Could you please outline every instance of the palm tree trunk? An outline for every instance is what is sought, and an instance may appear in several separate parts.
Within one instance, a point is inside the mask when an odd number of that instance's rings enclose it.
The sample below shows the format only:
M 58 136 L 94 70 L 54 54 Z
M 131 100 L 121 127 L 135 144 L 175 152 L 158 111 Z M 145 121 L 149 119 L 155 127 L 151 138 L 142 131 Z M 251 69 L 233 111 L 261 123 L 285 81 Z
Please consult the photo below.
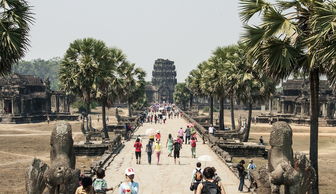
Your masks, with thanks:
M 231 114 L 231 118 L 232 130 L 235 130 L 235 125 L 234 110 L 234 98 L 233 93 L 230 98 L 230 104 Z
M 131 103 L 129 99 L 128 102 L 128 116 L 131 117 L 132 116 L 131 107 Z
M 193 94 L 190 94 L 190 111 L 192 109 L 193 103 Z
M 310 71 L 310 94 L 311 92 L 310 101 L 310 114 L 311 112 L 310 119 L 311 121 L 310 126 L 310 159 L 312 166 L 315 170 L 316 174 L 316 181 L 312 186 L 312 192 L 313 194 L 317 194 L 319 193 L 319 189 L 318 184 L 319 184 L 318 177 L 318 124 L 319 104 L 319 100 L 318 96 L 319 88 L 319 69 L 315 69 Z
M 109 137 L 106 125 L 106 102 L 104 99 L 102 102 L 102 120 L 104 135 L 107 140 Z
M 248 107 L 248 117 L 247 124 L 246 128 L 247 128 L 243 138 L 243 142 L 248 142 L 250 130 L 251 125 L 252 113 L 252 104 L 253 103 L 249 102 Z
M 221 126 L 219 126 L 221 130 L 224 130 L 224 97 L 220 97 L 220 105 L 219 120 L 219 125 Z
M 213 108 L 214 104 L 213 100 L 213 96 L 210 96 L 210 114 L 209 112 L 210 118 L 210 125 L 213 125 Z
M 90 109 L 90 91 L 89 91 L 85 89 L 83 91 L 83 98 L 85 105 L 87 115 L 88 114 L 91 112 Z

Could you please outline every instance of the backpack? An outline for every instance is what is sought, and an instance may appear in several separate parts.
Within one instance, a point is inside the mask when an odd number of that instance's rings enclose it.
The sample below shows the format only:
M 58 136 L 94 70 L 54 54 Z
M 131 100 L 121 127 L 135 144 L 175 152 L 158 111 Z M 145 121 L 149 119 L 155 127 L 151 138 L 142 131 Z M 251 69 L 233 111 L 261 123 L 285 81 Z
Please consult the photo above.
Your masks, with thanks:
M 104 194 L 106 193 L 105 189 L 107 188 L 107 185 L 105 180 L 101 179 L 95 179 L 95 181 L 93 183 L 93 187 L 95 192 L 99 194 L 101 193 Z
M 146 147 L 146 152 L 152 152 L 152 144 L 147 144 Z
M 202 183 L 203 187 L 201 193 L 204 194 L 220 194 L 221 192 L 220 188 L 217 183 L 218 182 L 212 181 L 214 182 L 205 181 L 203 182 Z
M 195 169 L 196 171 L 194 175 L 194 180 L 198 182 L 202 180 L 203 176 L 201 170 L 202 169 Z
M 196 141 L 194 140 L 192 140 L 191 145 L 191 147 L 196 147 Z
M 174 151 L 180 151 L 181 145 L 180 147 L 180 143 L 176 142 L 172 145 L 174 146 Z

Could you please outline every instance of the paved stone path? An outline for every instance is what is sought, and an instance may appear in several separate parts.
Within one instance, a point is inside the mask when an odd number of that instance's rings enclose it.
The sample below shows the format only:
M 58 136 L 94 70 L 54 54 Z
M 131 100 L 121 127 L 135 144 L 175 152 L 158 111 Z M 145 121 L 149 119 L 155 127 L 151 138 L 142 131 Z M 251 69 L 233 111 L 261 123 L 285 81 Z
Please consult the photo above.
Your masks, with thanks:
M 175 139 L 177 135 L 177 130 L 181 127 L 186 128 L 187 122 L 183 119 L 168 119 L 166 124 L 152 124 L 146 123 L 136 131 L 135 136 L 141 135 L 143 147 L 142 152 L 142 158 L 140 166 L 136 162 L 133 146 L 135 139 L 125 143 L 125 146 L 119 155 L 116 156 L 114 160 L 108 168 L 106 172 L 106 179 L 110 186 L 115 186 L 124 180 L 124 170 L 129 167 L 135 168 L 135 181 L 140 183 L 140 194 L 189 194 L 194 193 L 189 190 L 189 188 L 191 181 L 191 174 L 197 161 L 197 158 L 191 158 L 191 152 L 190 145 L 183 144 L 183 147 L 181 151 L 181 165 L 175 165 L 173 157 L 167 157 L 168 153 L 165 147 L 168 134 L 171 133 Z M 203 155 L 210 155 L 213 160 L 209 162 L 202 162 L 202 169 L 206 166 L 212 166 L 216 168 L 219 176 L 220 176 L 225 187 L 226 193 L 231 194 L 239 193 L 237 190 L 239 182 L 237 178 L 209 147 L 201 142 L 197 142 L 197 157 Z M 160 165 L 156 165 L 156 157 L 153 153 L 152 160 L 152 165 L 149 165 L 147 161 L 147 154 L 145 151 L 145 146 L 148 142 L 148 138 L 145 134 L 145 130 L 149 128 L 153 128 L 160 131 L 163 150 L 161 154 Z

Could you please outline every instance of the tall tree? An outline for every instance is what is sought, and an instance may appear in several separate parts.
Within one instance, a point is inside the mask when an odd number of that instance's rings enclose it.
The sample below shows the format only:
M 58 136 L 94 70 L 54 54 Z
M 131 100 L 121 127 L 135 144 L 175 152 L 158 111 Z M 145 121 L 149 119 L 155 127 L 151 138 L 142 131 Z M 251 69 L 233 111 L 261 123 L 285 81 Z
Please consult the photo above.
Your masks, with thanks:
M 272 4 L 263 0 L 240 0 L 241 8 L 241 17 L 244 22 L 248 22 L 256 13 L 262 15 L 262 20 L 260 25 L 256 26 L 245 25 L 245 41 L 250 49 L 250 55 L 257 58 L 255 65 L 265 73 L 275 79 L 284 79 L 294 72 L 298 72 L 302 70 L 309 75 L 310 87 L 310 108 L 311 112 L 310 117 L 310 159 L 318 177 L 318 124 L 319 102 L 318 94 L 319 88 L 319 75 L 327 69 L 325 65 L 332 64 L 334 53 L 333 47 L 335 38 L 328 33 L 334 33 L 334 20 L 329 20 L 335 18 L 334 4 L 332 1 L 318 0 L 297 0 L 289 1 L 279 0 L 276 4 Z M 319 193 L 318 184 L 318 178 L 311 189 L 313 194 Z M 327 63 L 322 63 L 324 58 Z M 329 24 L 325 21 L 332 21 Z M 324 16 L 320 18 L 315 16 L 320 16 Z
M 99 67 L 95 80 L 96 98 L 101 102 L 102 108 L 102 121 L 105 138 L 109 138 L 107 129 L 106 124 L 106 107 L 110 107 L 113 102 L 115 101 L 118 96 L 118 93 L 121 91 L 119 73 L 117 70 L 119 65 L 126 61 L 126 57 L 120 49 L 114 48 L 104 50 L 104 52 L 108 52 L 104 56 L 104 60 Z
M 68 93 L 78 95 L 82 97 L 86 105 L 86 110 L 88 114 L 90 111 L 90 104 L 92 99 L 95 95 L 95 86 L 96 76 L 104 65 L 109 54 L 108 49 L 103 41 L 98 40 L 91 38 L 87 38 L 83 39 L 79 39 L 74 41 L 67 50 L 60 67 L 60 72 L 59 72 L 61 88 Z
M 144 90 L 145 92 L 145 84 L 146 86 L 145 78 L 146 74 L 141 68 L 137 68 L 136 69 L 135 64 L 127 62 L 123 63 L 120 67 L 121 76 L 123 77 L 125 86 L 124 90 L 124 94 L 127 100 L 128 108 L 128 115 L 132 117 L 132 104 L 145 95 Z
M 187 88 L 186 83 L 178 83 L 177 85 L 176 83 L 175 90 L 173 95 L 174 99 L 174 102 L 178 105 L 182 106 L 184 111 L 185 110 L 186 110 L 187 105 L 191 94 L 189 89 Z
M 29 45 L 29 34 L 30 29 L 29 25 L 33 22 L 33 13 L 31 12 L 31 8 L 25 0 L 0 0 L 0 76 L 10 72 L 13 64 L 17 63 L 24 55 Z

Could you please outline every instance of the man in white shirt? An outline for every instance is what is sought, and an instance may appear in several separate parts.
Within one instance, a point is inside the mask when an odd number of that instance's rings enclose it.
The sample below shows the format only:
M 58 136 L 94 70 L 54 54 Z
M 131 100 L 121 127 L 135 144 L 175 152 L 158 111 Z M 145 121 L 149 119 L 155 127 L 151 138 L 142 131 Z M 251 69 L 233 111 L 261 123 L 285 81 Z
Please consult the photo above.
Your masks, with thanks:
M 210 127 L 208 129 L 209 134 L 214 134 L 214 129 L 213 125 L 210 125 Z

